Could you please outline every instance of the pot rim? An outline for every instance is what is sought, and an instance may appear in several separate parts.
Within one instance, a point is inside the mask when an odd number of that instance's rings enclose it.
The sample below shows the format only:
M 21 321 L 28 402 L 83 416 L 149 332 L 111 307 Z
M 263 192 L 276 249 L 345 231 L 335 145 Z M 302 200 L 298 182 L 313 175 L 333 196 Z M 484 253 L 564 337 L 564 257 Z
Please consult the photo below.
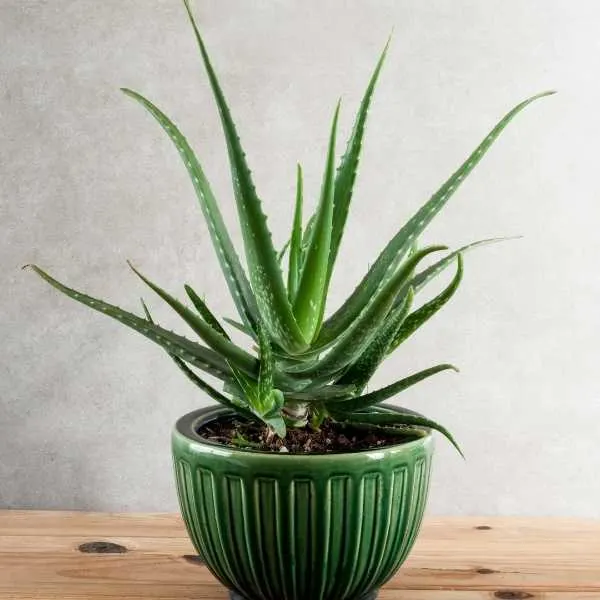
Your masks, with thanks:
M 180 441 L 192 446 L 194 451 L 209 454 L 231 457 L 253 456 L 262 460 L 288 460 L 333 461 L 355 460 L 360 455 L 373 459 L 382 459 L 389 456 L 409 452 L 419 447 L 433 445 L 434 441 L 431 429 L 424 427 L 419 428 L 427 432 L 425 436 L 411 441 L 370 449 L 354 450 L 342 452 L 318 453 L 279 453 L 261 450 L 236 448 L 212 442 L 201 437 L 196 431 L 200 424 L 204 424 L 228 414 L 236 414 L 232 410 L 220 405 L 212 405 L 189 412 L 177 419 L 172 431 L 173 442 Z M 398 406 L 382 404 L 383 407 L 393 410 L 400 410 Z M 416 412 L 402 407 L 402 411 L 421 416 Z

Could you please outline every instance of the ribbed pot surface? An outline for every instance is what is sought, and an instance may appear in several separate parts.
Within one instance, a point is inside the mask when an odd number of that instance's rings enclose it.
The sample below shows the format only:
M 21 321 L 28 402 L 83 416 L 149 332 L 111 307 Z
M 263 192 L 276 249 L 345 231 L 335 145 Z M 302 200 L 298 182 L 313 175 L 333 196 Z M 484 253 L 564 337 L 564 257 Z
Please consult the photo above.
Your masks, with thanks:
M 408 554 L 419 531 L 428 492 L 433 443 L 431 435 L 409 443 L 375 450 L 350 453 L 314 455 L 278 454 L 231 449 L 204 442 L 196 433 L 198 426 L 228 412 L 219 407 L 198 410 L 181 418 L 174 429 L 172 442 L 176 479 L 181 511 L 189 534 L 200 557 L 223 584 L 247 600 L 358 600 L 370 594 L 393 576 Z

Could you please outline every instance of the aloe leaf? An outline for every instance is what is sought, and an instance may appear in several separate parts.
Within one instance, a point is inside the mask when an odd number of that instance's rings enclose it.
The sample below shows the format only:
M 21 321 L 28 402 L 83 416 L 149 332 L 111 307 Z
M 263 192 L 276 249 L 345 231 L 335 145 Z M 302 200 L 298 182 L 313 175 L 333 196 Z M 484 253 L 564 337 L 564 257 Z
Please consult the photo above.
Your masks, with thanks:
M 177 366 L 186 376 L 193 383 L 215 401 L 229 409 L 243 416 L 254 419 L 252 413 L 240 405 L 235 403 L 217 390 L 201 378 L 191 369 L 175 354 L 167 352 Z M 142 298 L 141 303 L 148 322 L 155 325 L 155 323 L 147 306 Z
M 332 222 L 332 234 L 331 247 L 328 268 L 328 277 L 331 278 L 333 269 L 343 234 L 351 201 L 358 168 L 367 118 L 372 98 L 391 40 L 391 35 L 383 50 L 361 101 L 354 123 L 351 135 L 347 143 L 346 150 L 337 169 L 335 182 L 334 207 Z M 310 226 L 316 216 L 316 213 L 311 216 Z
M 291 303 L 293 302 L 298 290 L 301 269 L 302 251 L 302 224 L 303 202 L 303 178 L 301 164 L 297 165 L 297 174 L 296 197 L 292 233 L 290 241 L 289 266 L 288 269 L 288 295 Z
M 317 405 L 318 406 L 312 406 L 310 411 L 309 418 L 309 423 L 311 428 L 315 431 L 319 431 L 325 419 L 329 416 L 325 408 Z
M 553 94 L 555 92 L 545 92 L 530 98 L 519 104 L 506 114 L 488 134 L 476 149 L 458 169 L 397 233 L 385 247 L 355 290 L 339 309 L 323 324 L 317 344 L 321 345 L 335 338 L 348 327 L 368 302 L 386 277 L 397 256 L 406 253 L 412 244 L 445 205 L 464 180 L 472 171 L 512 119 L 526 107 L 537 99 Z
M 243 236 L 251 282 L 260 314 L 273 339 L 291 353 L 300 352 L 308 346 L 296 321 L 287 294 L 269 229 L 240 142 L 235 125 L 190 7 L 188 0 L 183 0 L 196 37 L 205 67 L 219 112 L 227 144 L 237 207 Z
M 309 245 L 307 249 L 297 292 L 294 298 L 294 312 L 299 326 L 307 340 L 313 340 L 321 324 L 323 316 L 327 294 L 328 280 L 328 266 L 332 229 L 333 201 L 334 203 L 335 150 L 337 126 L 340 104 L 338 103 L 334 115 L 331 130 L 320 200 Z
M 278 390 L 274 389 L 274 381 L 273 356 L 271 350 L 271 343 L 263 323 L 258 323 L 258 331 L 260 350 L 260 365 L 257 380 L 249 377 L 234 365 L 229 363 L 236 380 L 250 409 L 257 416 L 266 422 L 270 419 L 277 418 L 284 401 L 283 394 Z
M 196 309 L 200 315 L 206 322 L 209 325 L 229 341 L 231 341 L 230 337 L 220 324 L 217 319 L 199 295 L 194 291 L 192 287 L 186 284 L 184 287 L 187 294 Z
M 286 365 L 289 360 L 292 364 L 296 364 L 304 359 L 300 358 L 292 357 L 284 350 L 272 342 L 272 352 L 277 362 L 278 362 L 283 360 Z M 254 342 L 258 342 L 258 338 L 256 334 L 246 328 L 240 323 L 237 321 L 224 317 L 223 320 L 246 335 L 252 338 Z M 257 343 L 251 348 L 258 353 L 258 345 Z M 295 381 L 294 389 L 299 385 L 301 385 L 299 381 Z M 282 374 L 276 373 L 276 378 Z M 279 383 L 283 380 L 279 379 Z
M 128 89 L 122 89 L 124 93 L 138 102 L 153 116 L 169 136 L 178 150 L 192 180 L 199 203 L 207 224 L 212 242 L 229 289 L 237 309 L 244 323 L 250 327 L 254 326 L 257 316 L 257 311 L 255 299 L 224 222 L 213 193 L 197 158 L 186 139 L 175 125 L 167 116 L 148 100 L 136 92 Z
M 143 335 L 169 352 L 173 353 L 194 366 L 222 380 L 228 380 L 231 376 L 231 372 L 227 364 L 219 354 L 184 337 L 149 322 L 132 313 L 68 287 L 62 284 L 40 268 L 35 265 L 27 265 L 52 286 L 67 296 L 101 313 L 111 317 Z
M 332 224 L 331 246 L 328 269 L 328 275 L 330 279 L 335 261 L 337 257 L 347 218 L 351 201 L 358 168 L 367 118 L 372 98 L 390 44 L 391 38 L 387 42 L 381 54 L 363 97 L 355 120 L 351 136 L 348 141 L 346 150 L 338 167 L 335 182 L 334 206 Z
M 285 421 L 282 416 L 275 416 L 263 419 L 264 422 L 274 431 L 276 435 L 282 439 L 286 437 L 287 430 Z
M 415 254 L 418 249 L 418 240 L 415 240 L 411 245 L 405 252 L 399 253 L 391 264 L 388 270 L 385 278 L 382 283 L 385 283 L 395 273 L 398 268 L 405 260 L 409 259 Z M 397 304 L 401 300 L 397 299 Z
M 330 400 L 350 399 L 356 395 L 357 387 L 351 384 L 331 384 L 315 390 L 292 392 L 285 392 L 285 399 L 291 401 L 305 403 L 323 403 Z
M 341 384 L 355 384 L 360 393 L 362 391 L 386 356 L 392 343 L 408 314 L 412 305 L 414 293 L 410 287 L 400 305 L 394 309 L 381 329 L 365 350 L 336 383 Z
M 400 380 L 383 388 L 350 400 L 337 402 L 328 406 L 337 413 L 349 413 L 365 409 L 383 402 L 401 392 L 425 379 L 443 371 L 450 370 L 458 371 L 458 369 L 452 365 L 448 364 L 441 364 L 421 371 Z
M 412 277 L 412 270 L 424 258 L 432 252 L 448 249 L 444 246 L 436 246 L 417 251 L 414 244 L 405 261 L 398 270 L 384 281 L 370 303 L 356 319 L 336 338 L 323 343 L 315 342 L 310 349 L 292 359 L 283 358 L 280 363 L 282 369 L 291 373 L 300 370 L 294 367 L 299 362 L 303 362 L 308 371 L 319 362 L 319 356 L 333 347 L 350 334 L 358 321 L 365 317 L 365 313 L 381 294 L 385 294 L 389 292 L 392 279 L 396 282 L 407 273 Z M 402 303 L 411 284 L 407 281 L 405 286 L 400 288 L 392 305 L 393 309 Z M 355 359 L 360 355 L 356 354 Z
M 408 316 L 396 333 L 386 352 L 391 353 L 403 342 L 435 314 L 449 301 L 459 287 L 463 274 L 463 259 L 461 254 L 457 254 L 458 265 L 456 274 L 451 282 L 440 294 L 430 301 L 425 304 Z
M 258 330 L 260 357 L 260 365 L 258 381 L 258 396 L 263 406 L 262 410 L 265 411 L 264 407 L 273 390 L 273 363 L 274 363 L 270 340 L 264 327 L 259 324 Z
M 237 346 L 226 339 L 210 325 L 208 324 L 194 312 L 164 290 L 143 275 L 129 263 L 130 267 L 139 278 L 180 315 L 187 324 L 213 349 L 237 367 L 248 373 L 255 372 L 257 365 L 256 359 Z
M 449 266 L 454 263 L 457 257 L 472 249 L 505 241 L 519 239 L 518 235 L 510 237 L 503 237 L 480 240 L 466 245 L 454 251 L 417 274 L 413 278 L 412 283 L 416 293 L 418 292 L 428 283 Z
M 224 381 L 223 391 L 230 394 L 240 394 L 240 387 L 238 382 L 232 375 L 228 381 Z M 297 391 L 290 389 L 284 385 L 280 386 L 285 389 L 284 395 L 286 399 L 289 398 L 292 402 L 298 393 L 299 399 L 308 397 L 308 392 L 305 392 L 304 389 Z M 334 392 L 331 393 L 331 398 L 340 398 L 343 392 Z M 274 376 L 274 384 L 277 385 L 277 373 Z M 350 398 L 351 394 L 347 397 Z M 279 389 L 278 387 L 273 389 Z
M 350 325 L 345 333 L 341 335 L 339 341 L 321 358 L 315 362 L 310 362 L 296 366 L 292 365 L 287 368 L 287 372 L 314 377 L 325 377 L 333 374 L 343 369 L 354 362 L 364 351 L 379 330 L 399 294 L 406 294 L 408 290 L 408 283 L 417 264 L 432 252 L 447 249 L 443 246 L 434 246 L 419 251 L 389 280 L 356 320 Z
M 140 301 L 147 320 L 148 321 L 152 324 L 156 324 L 155 323 L 147 306 L 143 298 L 140 298 Z
M 175 356 L 173 356 L 173 360 L 183 373 L 198 387 L 207 394 L 214 400 L 220 404 L 232 410 L 237 414 L 253 421 L 257 420 L 255 415 L 244 407 L 240 402 L 235 402 L 225 396 L 202 379 L 189 368 L 182 360 Z
M 284 394 L 278 389 L 274 389 L 274 361 L 271 346 L 271 342 L 265 328 L 259 323 L 258 336 L 259 334 L 260 366 L 258 382 L 258 390 L 259 412 L 262 419 L 281 437 L 285 437 L 286 432 L 285 423 L 282 412 L 285 402 Z
M 258 419 L 273 430 L 277 435 L 283 438 L 286 434 L 286 426 L 282 416 L 282 410 L 284 403 L 283 393 L 273 387 L 273 373 L 268 371 L 272 366 L 272 357 L 269 362 L 268 349 L 265 353 L 261 353 L 261 369 L 258 382 L 253 380 L 235 366 L 230 364 L 235 380 L 239 388 L 238 392 L 230 383 L 226 385 L 231 390 L 235 397 L 243 398 L 252 414 L 254 419 Z M 261 336 L 262 344 L 269 341 L 263 332 Z M 259 325 L 259 330 L 264 332 L 264 328 Z
M 288 240 L 281 249 L 278 254 L 278 263 L 281 265 L 286 253 L 289 249 L 291 240 Z
M 282 417 L 282 410 L 285 404 L 285 399 L 284 395 L 282 391 L 278 389 L 272 388 L 269 394 L 268 403 L 268 408 L 264 414 L 264 418 Z
M 257 401 L 257 387 L 256 382 L 245 373 L 230 362 L 229 366 L 233 374 L 235 381 L 238 385 L 240 393 L 234 394 L 248 404 L 253 413 L 256 407 Z
M 506 241 L 521 239 L 521 236 L 508 236 L 504 237 L 492 238 L 481 240 L 465 245 L 449 254 L 415 275 L 411 282 L 416 294 L 424 288 L 427 284 L 448 267 L 454 263 L 459 254 L 464 255 L 465 252 L 477 248 L 493 244 Z M 396 304 L 400 303 L 397 300 Z
M 305 262 L 307 250 L 309 246 L 315 222 L 316 212 L 311 215 L 308 221 L 303 233 L 302 237 L 301 252 L 301 264 L 303 268 Z
M 234 319 L 226 317 L 223 317 L 223 321 L 230 325 L 241 332 L 255 340 L 257 340 L 257 336 L 254 330 L 251 329 L 242 323 Z
M 332 415 L 336 421 L 353 424 L 367 424 L 377 426 L 397 426 L 424 427 L 436 430 L 444 435 L 464 459 L 464 455 L 460 447 L 450 432 L 445 427 L 430 419 L 409 413 L 390 411 L 386 413 L 380 412 L 362 412 L 339 415 Z

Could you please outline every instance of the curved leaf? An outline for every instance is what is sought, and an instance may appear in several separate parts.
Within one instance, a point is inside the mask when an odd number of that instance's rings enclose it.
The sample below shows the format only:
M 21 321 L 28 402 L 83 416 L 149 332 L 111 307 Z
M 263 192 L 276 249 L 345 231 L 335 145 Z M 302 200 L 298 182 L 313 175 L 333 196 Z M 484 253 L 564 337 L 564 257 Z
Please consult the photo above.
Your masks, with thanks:
M 399 306 L 394 309 L 379 332 L 367 348 L 336 383 L 341 384 L 354 384 L 361 393 L 387 354 L 391 344 L 407 316 L 412 305 L 414 295 L 411 287 L 408 292 L 402 300 Z
M 466 245 L 454 251 L 425 269 L 421 272 L 415 275 L 411 283 L 415 289 L 415 293 L 418 293 L 423 287 L 454 262 L 458 255 L 462 255 L 469 250 L 488 245 L 505 241 L 520 239 L 519 236 L 513 236 L 509 237 L 503 237 L 480 240 Z
M 219 354 L 184 337 L 149 322 L 132 313 L 68 287 L 53 278 L 47 273 L 35 265 L 26 265 L 32 269 L 41 277 L 56 289 L 71 298 L 101 313 L 113 318 L 148 338 L 169 352 L 175 354 L 185 361 L 202 370 L 222 380 L 227 380 L 231 378 L 231 372 L 227 364 Z
M 193 383 L 215 401 L 240 415 L 253 420 L 256 420 L 255 416 L 249 411 L 239 404 L 234 402 L 228 398 L 202 379 L 191 369 L 175 354 L 167 352 L 177 366 L 186 376 Z M 155 323 L 145 302 L 141 299 L 142 306 L 148 322 L 154 325 Z
M 456 275 L 448 286 L 436 297 L 425 304 L 408 316 L 397 332 L 389 346 L 387 352 L 388 354 L 392 352 L 403 342 L 443 307 L 451 298 L 459 287 L 463 274 L 463 262 L 462 255 L 458 253 L 457 257 L 458 263 Z
M 443 371 L 448 370 L 458 371 L 458 369 L 452 365 L 448 364 L 441 364 L 421 371 L 378 390 L 350 400 L 337 402 L 327 406 L 338 414 L 354 412 L 360 410 L 379 404 L 425 379 Z
M 277 256 L 280 266 L 282 262 L 284 257 L 290 246 L 290 240 L 288 240 L 280 250 Z
M 239 402 L 235 402 L 222 394 L 202 379 L 195 373 L 180 359 L 176 356 L 173 357 L 174 362 L 187 377 L 193 383 L 211 398 L 220 404 L 232 410 L 237 414 L 253 421 L 257 421 L 257 417 L 250 411 L 243 406 Z
M 367 424 L 377 426 L 399 426 L 424 427 L 436 430 L 444 435 L 464 459 L 464 454 L 456 441 L 450 432 L 444 427 L 438 423 L 430 419 L 409 413 L 403 413 L 389 410 L 387 413 L 381 412 L 361 412 L 340 416 L 332 415 L 336 421 L 353 424 Z
M 130 267 L 139 278 L 180 315 L 183 319 L 209 346 L 220 354 L 226 360 L 247 373 L 255 373 L 258 365 L 255 358 L 225 338 L 218 332 L 195 313 L 167 292 L 151 281 L 142 274 L 129 263 Z
M 352 364 L 365 349 L 379 330 L 396 298 L 407 293 L 409 280 L 416 265 L 427 256 L 433 252 L 447 248 L 443 246 L 434 246 L 417 252 L 384 286 L 382 290 L 375 296 L 358 318 L 350 325 L 345 333 L 341 335 L 338 342 L 320 359 L 303 364 L 287 366 L 287 372 L 312 377 L 325 377 L 333 374 Z
M 220 324 L 217 319 L 210 310 L 206 304 L 198 294 L 194 291 L 192 287 L 186 284 L 184 288 L 189 298 L 200 315 L 213 329 L 219 333 L 229 341 L 231 341 L 230 337 Z
M 285 397 L 291 401 L 306 403 L 323 403 L 327 401 L 333 400 L 350 399 L 355 396 L 358 388 L 354 385 L 331 384 L 324 387 L 314 390 L 294 392 L 285 392 Z
M 243 324 L 233 319 L 227 317 L 223 317 L 224 321 L 236 329 L 257 341 L 257 336 L 255 332 Z
M 169 136 L 178 150 L 192 180 L 201 209 L 207 223 L 211 240 L 231 294 L 239 314 L 247 326 L 253 327 L 257 317 L 256 303 L 249 283 L 240 262 L 207 179 L 194 152 L 184 136 L 169 118 L 148 100 L 136 92 L 123 88 L 124 93 L 138 102 L 153 116 Z
M 323 325 L 318 341 L 319 345 L 334 339 L 347 328 L 369 301 L 387 275 L 397 256 L 407 252 L 412 244 L 445 205 L 464 180 L 472 171 L 512 119 L 527 106 L 536 100 L 554 93 L 555 92 L 545 92 L 530 98 L 519 104 L 503 117 L 462 165 L 398 232 L 386 246 L 352 294 L 344 303 Z

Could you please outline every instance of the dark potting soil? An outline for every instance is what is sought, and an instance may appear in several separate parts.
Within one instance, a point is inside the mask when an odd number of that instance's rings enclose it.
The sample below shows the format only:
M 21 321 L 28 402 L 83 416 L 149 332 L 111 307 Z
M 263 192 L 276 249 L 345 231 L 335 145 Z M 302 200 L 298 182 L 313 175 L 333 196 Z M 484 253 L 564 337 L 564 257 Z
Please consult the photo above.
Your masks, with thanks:
M 409 431 L 395 432 L 375 430 L 337 423 L 326 419 L 317 431 L 308 426 L 301 428 L 288 428 L 285 439 L 279 438 L 266 427 L 256 423 L 232 417 L 225 417 L 208 423 L 199 428 L 197 432 L 205 440 L 230 447 L 280 453 L 311 453 L 316 454 L 349 452 L 372 449 L 409 442 L 420 437 L 417 433 L 413 434 Z

